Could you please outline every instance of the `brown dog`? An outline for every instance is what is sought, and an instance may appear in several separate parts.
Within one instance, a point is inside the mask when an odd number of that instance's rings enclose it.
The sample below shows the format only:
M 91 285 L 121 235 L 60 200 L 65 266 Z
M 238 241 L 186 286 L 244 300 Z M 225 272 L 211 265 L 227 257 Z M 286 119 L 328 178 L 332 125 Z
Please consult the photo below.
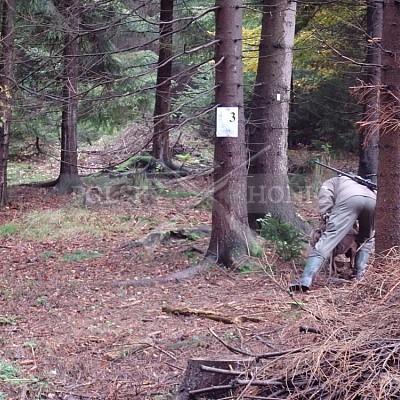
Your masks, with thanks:
M 357 245 L 355 239 L 358 232 L 352 227 L 347 234 L 335 248 L 332 252 L 330 259 L 330 273 L 336 271 L 336 267 L 334 259 L 339 255 L 343 254 L 350 259 L 350 266 L 353 270 L 354 266 L 354 261 L 356 256 L 357 250 Z M 310 239 L 310 244 L 314 247 L 320 238 L 322 234 L 322 229 L 318 228 L 312 232 Z

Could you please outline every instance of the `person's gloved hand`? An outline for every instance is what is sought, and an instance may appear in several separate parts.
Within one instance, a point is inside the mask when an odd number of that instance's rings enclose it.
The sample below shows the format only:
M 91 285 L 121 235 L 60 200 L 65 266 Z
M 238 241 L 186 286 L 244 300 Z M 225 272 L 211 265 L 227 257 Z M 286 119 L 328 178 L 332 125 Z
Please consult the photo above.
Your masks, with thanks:
M 321 221 L 326 222 L 329 218 L 330 214 L 329 216 L 329 213 L 325 213 L 320 215 L 321 219 Z
M 327 213 L 323 213 L 325 214 L 320 214 L 320 222 L 322 227 L 325 227 L 328 221 L 330 215 Z

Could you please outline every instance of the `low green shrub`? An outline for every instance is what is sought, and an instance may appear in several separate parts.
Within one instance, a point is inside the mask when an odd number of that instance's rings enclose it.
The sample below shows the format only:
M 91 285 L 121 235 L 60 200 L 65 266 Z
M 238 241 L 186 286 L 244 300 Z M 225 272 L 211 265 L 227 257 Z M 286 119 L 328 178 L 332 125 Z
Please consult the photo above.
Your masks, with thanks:
M 271 241 L 276 245 L 277 255 L 286 261 L 295 260 L 301 256 L 301 251 L 306 241 L 304 234 L 295 227 L 279 218 L 275 218 L 270 214 L 266 214 L 264 217 L 257 220 L 261 226 L 259 232 L 260 236 L 267 240 Z

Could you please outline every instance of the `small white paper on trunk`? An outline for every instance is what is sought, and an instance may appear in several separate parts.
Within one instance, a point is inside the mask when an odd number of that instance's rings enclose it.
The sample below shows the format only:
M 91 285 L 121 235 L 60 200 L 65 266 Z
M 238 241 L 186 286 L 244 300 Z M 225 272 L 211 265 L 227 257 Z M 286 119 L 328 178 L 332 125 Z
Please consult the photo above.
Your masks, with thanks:
M 216 130 L 216 137 L 238 137 L 238 107 L 217 107 Z

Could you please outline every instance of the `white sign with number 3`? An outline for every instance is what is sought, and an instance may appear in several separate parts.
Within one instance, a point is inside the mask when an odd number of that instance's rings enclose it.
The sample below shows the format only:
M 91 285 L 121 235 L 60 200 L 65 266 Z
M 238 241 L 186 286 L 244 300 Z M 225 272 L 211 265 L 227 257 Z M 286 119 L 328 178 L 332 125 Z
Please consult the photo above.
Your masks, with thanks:
M 216 130 L 216 137 L 238 137 L 238 107 L 217 107 Z

